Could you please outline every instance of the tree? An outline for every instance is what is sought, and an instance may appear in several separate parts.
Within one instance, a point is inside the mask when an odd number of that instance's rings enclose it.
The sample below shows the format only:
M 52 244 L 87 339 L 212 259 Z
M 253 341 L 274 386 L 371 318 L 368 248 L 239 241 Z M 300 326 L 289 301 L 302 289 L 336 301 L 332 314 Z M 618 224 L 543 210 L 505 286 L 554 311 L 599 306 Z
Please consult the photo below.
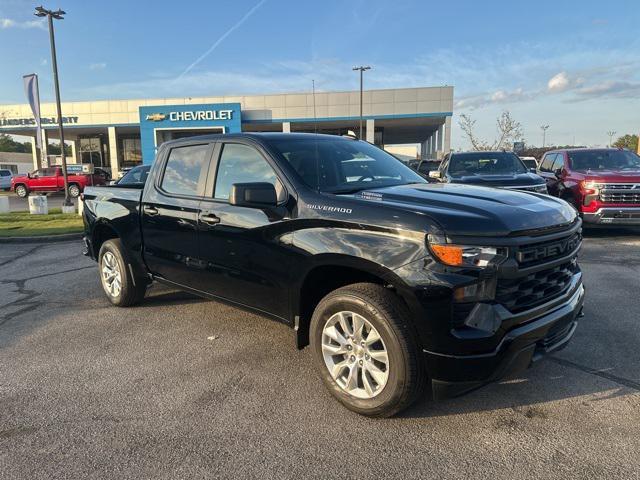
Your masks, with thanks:
M 638 139 L 639 139 L 638 135 L 632 134 L 627 134 L 618 138 L 613 144 L 614 147 L 619 148 L 625 148 L 630 150 L 634 152 L 638 152 Z
M 478 138 L 475 133 L 475 128 L 476 120 L 473 120 L 469 115 L 463 114 L 460 116 L 459 125 L 471 144 L 473 150 L 477 151 L 496 150 L 511 148 L 514 141 L 523 141 L 523 133 L 521 124 L 512 118 L 508 111 L 503 111 L 496 121 L 498 133 L 498 137 L 492 144 Z

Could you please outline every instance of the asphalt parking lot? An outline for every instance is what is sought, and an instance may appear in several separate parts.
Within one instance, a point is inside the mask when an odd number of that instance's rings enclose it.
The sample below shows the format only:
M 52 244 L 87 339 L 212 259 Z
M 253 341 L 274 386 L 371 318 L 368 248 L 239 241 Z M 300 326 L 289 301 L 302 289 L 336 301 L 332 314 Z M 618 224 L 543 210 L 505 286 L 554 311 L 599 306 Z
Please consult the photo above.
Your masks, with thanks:
M 372 421 L 347 411 L 330 397 L 315 374 L 309 350 L 296 351 L 290 328 L 225 305 L 154 287 L 143 305 L 129 309 L 112 308 L 101 292 L 95 263 L 81 256 L 79 243 L 0 245 L 0 477 L 5 478 L 324 478 L 639 478 L 640 466 L 640 230 L 615 231 L 601 230 L 587 234 L 581 259 L 587 290 L 584 318 L 570 346 L 512 380 L 489 386 L 461 398 L 438 403 L 425 399 L 398 418 Z

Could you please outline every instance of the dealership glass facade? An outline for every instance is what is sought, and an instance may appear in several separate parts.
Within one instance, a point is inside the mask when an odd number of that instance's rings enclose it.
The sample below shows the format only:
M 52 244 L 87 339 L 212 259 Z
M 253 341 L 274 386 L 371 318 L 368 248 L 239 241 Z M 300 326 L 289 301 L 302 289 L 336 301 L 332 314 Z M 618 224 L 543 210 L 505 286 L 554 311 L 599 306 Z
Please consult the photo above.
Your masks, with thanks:
M 360 119 L 360 91 L 348 91 L 220 97 L 181 98 L 142 100 L 113 100 L 90 102 L 63 102 L 62 106 L 66 140 L 72 144 L 72 155 L 67 160 L 71 163 L 89 163 L 117 174 L 121 169 L 152 162 L 158 147 L 168 140 L 210 133 L 261 132 L 301 132 L 343 135 L 349 132 L 359 133 Z M 378 145 L 419 144 L 422 158 L 440 158 L 449 150 L 454 87 L 415 88 L 365 91 L 363 95 L 363 139 Z M 0 105 L 0 132 L 35 138 L 35 123 L 28 104 L 16 105 Z M 45 151 L 33 154 L 34 169 L 60 162 L 60 157 L 48 155 L 46 144 L 56 143 L 55 104 L 42 104 L 43 131 Z

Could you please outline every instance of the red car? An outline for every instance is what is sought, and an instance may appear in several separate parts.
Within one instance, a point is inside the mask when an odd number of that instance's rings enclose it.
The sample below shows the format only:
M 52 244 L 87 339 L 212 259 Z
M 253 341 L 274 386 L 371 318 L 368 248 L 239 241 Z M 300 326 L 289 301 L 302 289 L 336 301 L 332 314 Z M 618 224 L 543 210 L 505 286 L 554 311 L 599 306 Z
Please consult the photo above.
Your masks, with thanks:
M 32 192 L 55 192 L 64 190 L 64 180 L 61 167 L 57 167 L 43 168 L 27 175 L 13 176 L 11 183 L 11 188 L 19 197 L 24 198 Z M 100 173 L 88 174 L 78 174 L 68 172 L 69 195 L 77 198 L 86 186 L 97 185 L 103 185 L 107 183 L 106 175 Z
M 627 150 L 610 148 L 606 149 L 569 149 L 549 151 L 542 157 L 539 173 L 546 181 L 549 194 L 562 198 L 574 206 L 581 213 L 584 223 L 616 225 L 640 225 L 640 157 L 634 153 Z

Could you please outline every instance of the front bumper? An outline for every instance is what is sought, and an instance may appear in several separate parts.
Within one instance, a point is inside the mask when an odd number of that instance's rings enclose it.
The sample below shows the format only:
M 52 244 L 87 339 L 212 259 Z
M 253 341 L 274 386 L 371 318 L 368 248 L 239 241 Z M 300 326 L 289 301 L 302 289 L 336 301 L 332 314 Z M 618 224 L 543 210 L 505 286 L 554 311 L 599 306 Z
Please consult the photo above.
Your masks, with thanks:
M 509 321 L 518 325 L 508 331 L 494 350 L 477 354 L 455 355 L 424 350 L 425 362 L 432 381 L 434 399 L 453 397 L 478 388 L 486 384 L 517 373 L 527 368 L 535 361 L 541 358 L 546 354 L 563 348 L 574 334 L 584 301 L 584 288 L 580 280 L 563 297 L 562 302 L 555 304 L 551 309 L 547 304 L 516 315 Z M 520 317 L 528 320 L 523 323 L 517 324 Z
M 583 212 L 583 221 L 588 224 L 611 225 L 640 225 L 640 207 L 604 207 L 599 209 L 595 212 Z

